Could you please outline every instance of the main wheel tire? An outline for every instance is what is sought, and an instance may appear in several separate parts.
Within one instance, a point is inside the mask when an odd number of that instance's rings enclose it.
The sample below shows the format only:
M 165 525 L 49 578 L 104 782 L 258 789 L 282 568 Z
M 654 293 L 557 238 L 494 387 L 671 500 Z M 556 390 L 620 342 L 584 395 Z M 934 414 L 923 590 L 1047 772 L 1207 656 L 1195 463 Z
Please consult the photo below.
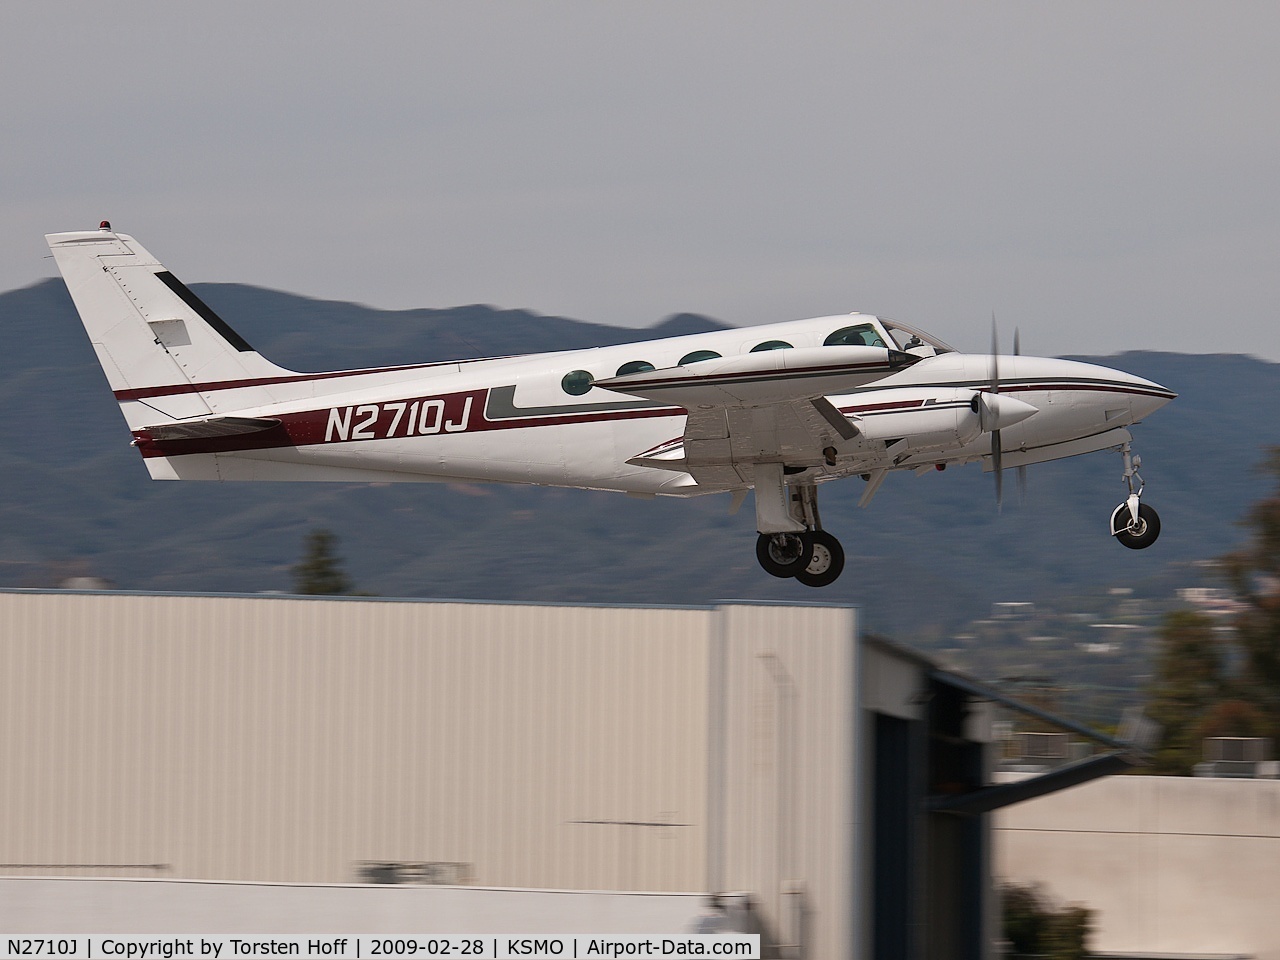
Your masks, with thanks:
M 1156 541 L 1160 533 L 1160 521 L 1156 510 L 1144 503 L 1140 503 L 1138 509 L 1138 518 L 1136 523 L 1131 522 L 1125 527 L 1116 532 L 1115 537 L 1122 544 L 1131 549 L 1144 549 Z M 1127 506 L 1123 503 L 1117 510 L 1117 514 L 1122 510 L 1127 512 Z M 1113 524 L 1116 516 L 1113 515 Z
M 812 556 L 812 542 L 807 535 L 792 533 L 782 534 L 759 534 L 756 551 L 758 561 L 763 569 L 771 575 L 780 578 L 790 578 L 795 576 L 807 567 Z
M 829 533 L 819 530 L 806 535 L 811 541 L 811 559 L 804 569 L 795 575 L 797 580 L 804 585 L 817 588 L 829 585 L 839 577 L 843 569 L 845 559 L 843 549 L 839 541 Z

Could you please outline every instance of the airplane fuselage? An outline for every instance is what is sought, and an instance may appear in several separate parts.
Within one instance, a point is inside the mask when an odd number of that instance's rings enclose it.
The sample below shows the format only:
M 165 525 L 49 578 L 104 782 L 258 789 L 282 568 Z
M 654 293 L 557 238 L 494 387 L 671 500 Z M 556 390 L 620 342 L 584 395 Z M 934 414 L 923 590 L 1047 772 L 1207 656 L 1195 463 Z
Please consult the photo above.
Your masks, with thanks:
M 215 411 L 235 411 L 238 416 L 279 419 L 281 426 L 247 437 L 152 440 L 144 426 L 134 433 L 146 461 L 167 460 L 154 474 L 185 479 L 272 479 L 283 473 L 277 465 L 308 465 L 308 479 L 407 481 L 502 481 L 688 497 L 747 484 L 708 487 L 691 482 L 685 472 L 630 466 L 625 461 L 683 436 L 685 409 L 593 388 L 575 396 L 564 390 L 563 379 L 577 370 L 600 380 L 628 364 L 645 363 L 662 370 L 698 349 L 731 356 L 776 339 L 797 347 L 818 345 L 838 327 L 876 319 L 847 314 L 583 350 L 317 375 L 301 374 L 245 383 L 207 384 L 200 391 Z M 928 356 L 868 386 L 828 398 L 843 413 L 860 420 L 859 436 L 837 444 L 837 464 L 809 463 L 821 481 L 886 468 L 976 462 L 990 452 L 970 407 L 974 394 L 988 389 L 991 357 L 950 352 Z M 1024 356 L 1000 356 L 1001 392 L 1034 406 L 1037 414 L 1003 430 L 1003 447 L 1014 454 L 1101 435 L 1137 422 L 1172 398 L 1165 388 L 1121 371 L 1074 361 Z M 194 392 L 184 384 L 118 393 L 130 421 L 155 420 L 155 408 L 168 405 L 177 416 L 200 412 L 182 401 Z M 272 402 L 243 406 L 248 387 L 269 392 Z M 888 456 L 884 441 L 902 437 L 907 443 Z

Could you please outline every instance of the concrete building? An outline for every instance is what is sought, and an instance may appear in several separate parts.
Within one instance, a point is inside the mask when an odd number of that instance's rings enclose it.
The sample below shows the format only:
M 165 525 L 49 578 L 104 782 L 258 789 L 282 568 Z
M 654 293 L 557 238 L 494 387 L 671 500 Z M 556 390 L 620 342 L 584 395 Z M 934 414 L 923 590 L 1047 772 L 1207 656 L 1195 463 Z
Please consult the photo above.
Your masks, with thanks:
M 1280 927 L 1275 914 L 1280 905 L 1280 780 L 1125 776 L 1096 781 L 1008 808 L 995 817 L 995 872 L 1003 878 L 1041 884 L 1045 893 L 1061 902 L 1082 904 L 1093 909 L 1096 923 L 1093 948 L 1101 957 L 1249 957 L 1258 960 L 1280 960 Z

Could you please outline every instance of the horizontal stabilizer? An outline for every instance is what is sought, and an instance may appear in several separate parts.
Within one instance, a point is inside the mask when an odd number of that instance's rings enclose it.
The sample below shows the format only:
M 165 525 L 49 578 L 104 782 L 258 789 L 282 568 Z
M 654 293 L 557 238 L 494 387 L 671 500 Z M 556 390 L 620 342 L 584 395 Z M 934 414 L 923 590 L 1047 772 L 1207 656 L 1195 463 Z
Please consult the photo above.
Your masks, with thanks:
M 249 418 L 228 416 L 142 427 L 136 432 L 154 441 L 166 441 L 235 436 L 257 433 L 280 425 L 281 421 L 273 418 Z

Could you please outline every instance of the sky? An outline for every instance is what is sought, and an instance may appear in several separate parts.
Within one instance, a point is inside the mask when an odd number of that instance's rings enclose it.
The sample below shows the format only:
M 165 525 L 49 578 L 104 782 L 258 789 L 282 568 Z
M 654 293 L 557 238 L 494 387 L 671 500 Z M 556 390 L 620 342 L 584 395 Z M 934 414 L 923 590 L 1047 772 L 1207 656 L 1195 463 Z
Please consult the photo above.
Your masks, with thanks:
M 628 327 L 647 327 L 676 312 L 696 312 L 741 325 L 863 310 L 917 325 L 965 350 L 987 350 L 993 313 L 1008 344 L 1019 327 L 1023 353 L 1106 354 L 1138 349 L 1251 354 L 1280 362 L 1280 270 L 1280 4 L 1242 2 L 762 3 L 751 0 L 339 3 L 328 0 L 181 4 L 120 2 L 7 3 L 0 18 L 0 291 L 57 275 L 42 235 L 95 227 L 102 218 L 135 237 L 185 282 L 239 282 L 390 309 L 484 303 Z

